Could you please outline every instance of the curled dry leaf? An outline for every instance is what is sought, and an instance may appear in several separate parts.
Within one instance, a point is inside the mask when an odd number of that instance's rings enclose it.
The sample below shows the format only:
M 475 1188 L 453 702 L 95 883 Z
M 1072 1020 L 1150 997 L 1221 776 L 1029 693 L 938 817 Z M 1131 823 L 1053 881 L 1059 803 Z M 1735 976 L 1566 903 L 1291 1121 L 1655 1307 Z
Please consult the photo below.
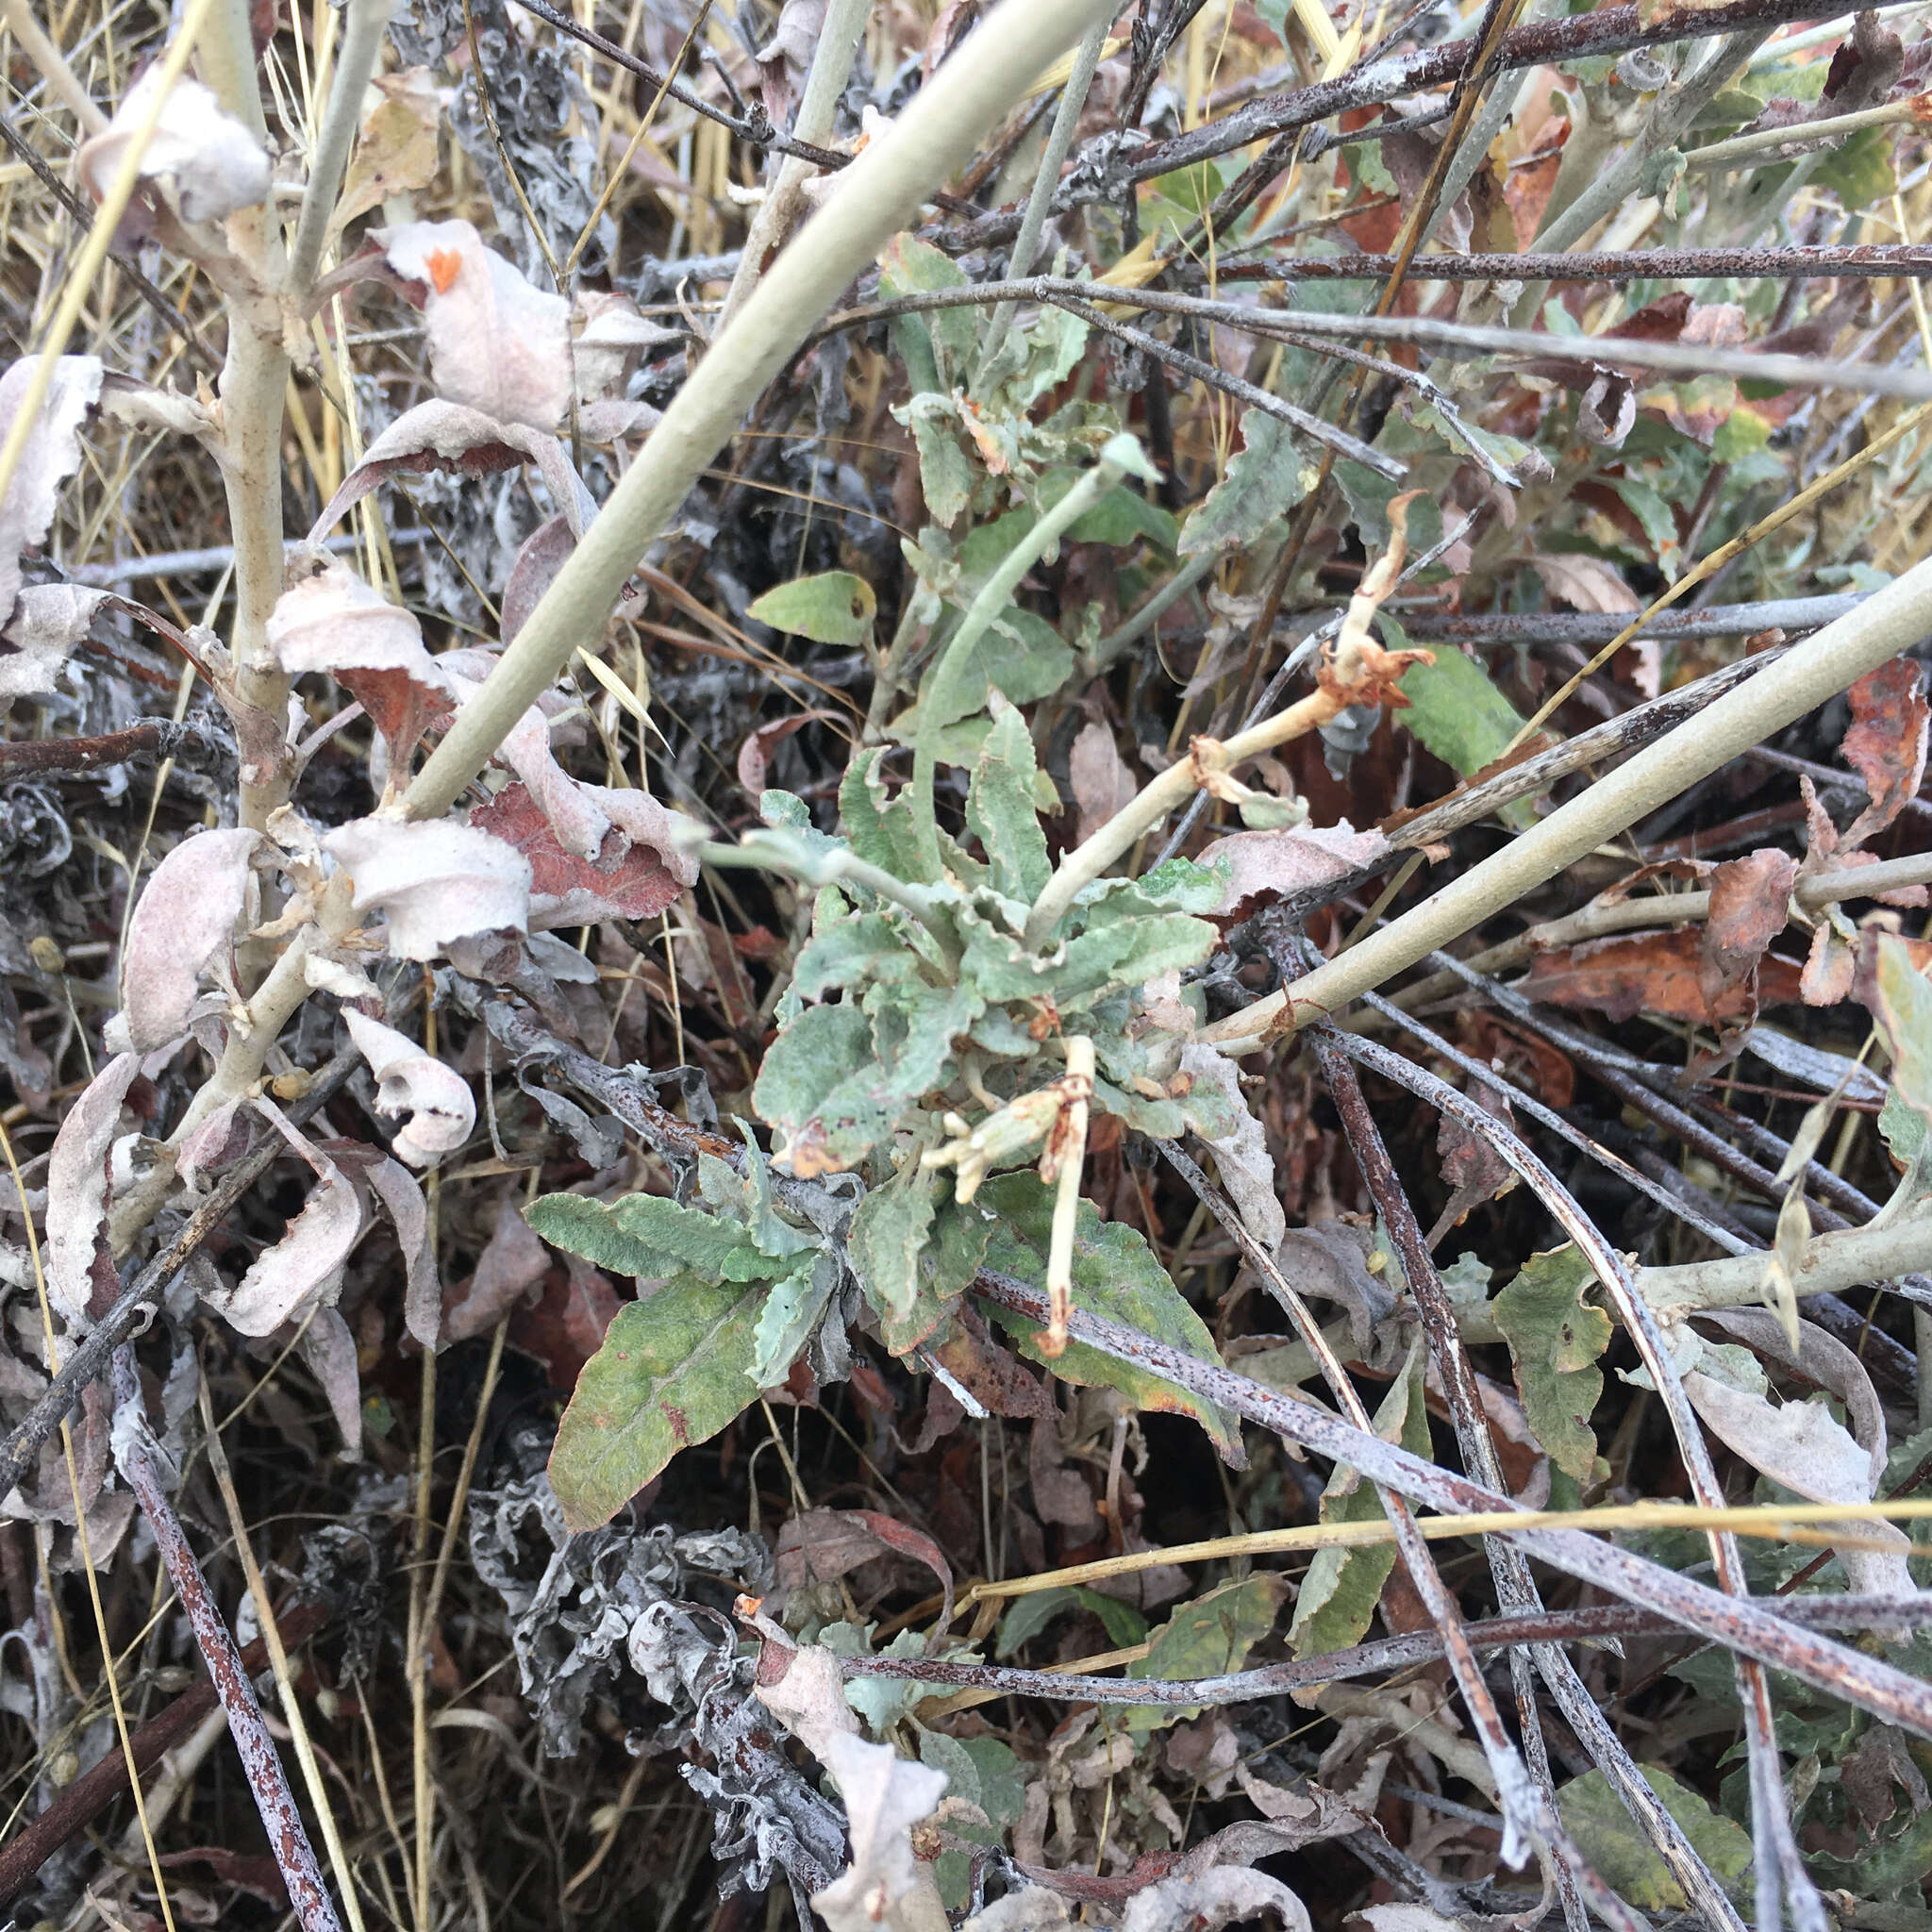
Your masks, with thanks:
M 1535 958 L 1522 990 L 1539 1002 L 1598 1012 L 1615 1024 L 1642 1011 L 1707 1025 L 1747 1017 L 1756 1008 L 1747 990 L 1733 985 L 1713 1001 L 1703 991 L 1703 936 L 1693 927 L 1671 931 L 1615 938 L 1550 951 Z M 1798 967 L 1777 955 L 1766 953 L 1758 963 L 1757 1005 L 1796 1004 L 1801 998 Z
M 356 912 L 380 911 L 387 921 L 389 948 L 393 957 L 422 961 L 432 959 L 453 940 L 489 931 L 526 929 L 531 881 L 531 865 L 517 850 L 487 832 L 451 821 L 417 823 L 364 817 L 333 829 L 321 842 L 352 876 Z
M 1763 955 L 1790 920 L 1790 900 L 1798 868 L 1790 855 L 1766 847 L 1740 858 L 1717 865 L 1711 876 L 1709 911 L 1703 937 L 1699 987 L 1707 1004 L 1715 1007 L 1732 988 L 1752 983 Z
M 466 221 L 407 224 L 376 234 L 391 270 L 419 286 L 438 389 L 446 399 L 472 408 L 502 423 L 522 423 L 544 432 L 555 428 L 572 400 L 572 368 L 568 302 L 532 287 L 510 261 L 484 245 L 475 228 Z
M 471 814 L 471 823 L 513 846 L 528 861 L 532 875 L 531 925 L 538 929 L 591 924 L 612 917 L 650 920 L 664 911 L 697 878 L 697 860 L 676 841 L 674 816 L 649 793 L 583 785 L 576 787 L 609 824 L 594 859 L 580 858 L 566 850 L 525 784 L 512 784 Z
M 1624 614 L 1641 609 L 1641 601 L 1613 567 L 1601 559 L 1579 554 L 1559 553 L 1535 556 L 1530 560 L 1547 593 L 1581 612 Z
M 321 1302 L 333 1303 L 347 1258 L 367 1224 L 361 1193 L 334 1162 L 325 1162 L 320 1180 L 278 1241 L 259 1254 L 237 1285 L 206 1293 L 208 1303 L 242 1334 L 261 1339 Z
M 401 768 L 430 720 L 454 708 L 449 684 L 424 645 L 418 623 L 411 613 L 388 602 L 342 561 L 311 552 L 291 565 L 289 583 L 266 624 L 266 636 L 283 670 L 292 675 L 325 672 L 342 684 L 364 708 L 387 742 L 392 768 Z
M 405 1324 L 413 1338 L 426 1349 L 435 1347 L 440 1328 L 441 1293 L 434 1249 L 434 1239 L 422 1191 L 414 1177 L 395 1160 L 380 1158 L 367 1168 L 368 1183 L 391 1218 L 405 1262 Z
M 264 203 L 271 188 L 271 161 L 258 142 L 238 119 L 225 111 L 211 89 L 184 75 L 175 82 L 139 160 L 139 178 L 153 185 L 174 214 L 189 224 L 222 220 L 242 208 Z M 76 161 L 81 181 L 96 202 L 102 201 L 121 169 L 160 87 L 162 61 L 156 61 L 128 91 L 107 127 L 82 144 Z M 131 225 L 124 219 L 124 237 Z
M 57 512 L 58 490 L 80 462 L 79 428 L 102 392 L 103 364 L 93 357 L 62 357 L 57 359 L 53 379 L 0 505 L 0 625 L 11 619 L 21 588 L 20 554 L 43 542 Z M 25 357 L 13 363 L 0 378 L 0 441 L 9 437 L 33 378 L 37 357 Z
M 378 98 L 365 111 L 330 226 L 337 232 L 390 197 L 426 187 L 437 171 L 442 95 L 427 67 L 411 67 L 373 80 Z
M 768 1641 L 761 1646 L 756 1694 L 768 1710 L 822 1762 L 827 1759 L 827 1746 L 834 1737 L 858 1734 L 858 1718 L 845 1699 L 842 1671 L 838 1657 L 828 1649 L 809 1643 L 791 1650 Z
M 910 1831 L 933 1813 L 949 1781 L 944 1774 L 898 1757 L 890 1747 L 869 1744 L 853 1735 L 834 1733 L 825 1738 L 823 1761 L 837 1779 L 850 1823 L 852 1865 L 830 1886 L 812 1895 L 811 1902 L 832 1932 L 941 1932 L 948 1924 L 930 1863 L 914 1858 Z
M 1277 1915 L 1286 1932 L 1312 1932 L 1307 1907 L 1282 1882 L 1258 1871 L 1234 1866 L 1218 1866 L 1203 1873 L 1162 1879 L 1134 1894 L 1122 1920 L 1122 1932 L 1215 1932 L 1265 1911 Z
M 112 1158 L 119 1139 L 123 1104 L 140 1067 L 138 1055 L 125 1052 L 107 1063 L 82 1091 L 62 1121 L 50 1154 L 47 1172 L 46 1244 L 46 1283 L 52 1305 L 73 1325 L 85 1325 L 98 1286 L 116 1286 L 106 1234 Z
M 392 475 L 434 472 L 471 477 L 495 474 L 528 461 L 538 467 L 558 508 L 577 534 L 595 514 L 595 505 L 556 437 L 519 422 L 501 420 L 460 402 L 438 399 L 422 404 L 401 415 L 372 442 L 311 526 L 307 541 L 315 548 L 353 506 Z
M 377 1108 L 387 1118 L 407 1117 L 392 1142 L 394 1152 L 412 1167 L 426 1167 L 463 1144 L 475 1126 L 475 1099 L 465 1078 L 388 1024 L 348 1008 L 342 1012 L 352 1039 L 378 1081 Z
M 682 341 L 683 333 L 645 319 L 631 296 L 615 292 L 580 291 L 576 298 L 576 313 L 581 325 L 574 344 L 575 382 L 580 405 L 623 399 L 629 379 L 646 351 Z
M 1300 825 L 1274 830 L 1240 832 L 1214 841 L 1198 855 L 1201 864 L 1226 866 L 1229 886 L 1216 917 L 1239 922 L 1262 905 L 1306 888 L 1324 884 L 1383 859 L 1391 851 L 1386 837 L 1373 829 L 1357 833 L 1346 819 L 1328 828 Z
M 1182 1049 L 1181 1068 L 1194 1083 L 1219 1087 L 1237 1121 L 1232 1133 L 1205 1139 L 1214 1151 L 1221 1182 L 1250 1232 L 1271 1256 L 1278 1251 L 1287 1232 L 1287 1218 L 1278 1194 L 1274 1165 L 1261 1123 L 1254 1115 L 1242 1094 L 1235 1063 L 1210 1047 L 1196 1041 Z
M 361 1452 L 362 1420 L 358 1368 L 354 1339 L 343 1318 L 334 1307 L 316 1308 L 300 1338 L 297 1351 L 325 1391 L 342 1439 L 342 1453 L 346 1459 L 358 1459 Z
M 106 591 L 60 584 L 21 586 L 16 592 L 10 620 L 0 625 L 0 635 L 10 649 L 0 653 L 0 708 L 14 698 L 57 691 L 58 673 L 75 645 L 88 635 L 94 618 L 103 608 L 118 601 Z M 8 572 L 4 551 L 0 553 L 0 577 Z M 18 577 L 17 558 L 11 572 Z
M 130 922 L 121 977 L 129 1041 L 139 1052 L 151 1052 L 171 1043 L 185 1032 L 203 974 L 226 955 L 250 893 L 252 858 L 261 841 L 255 830 L 208 830 L 183 841 L 163 858 L 139 899 Z

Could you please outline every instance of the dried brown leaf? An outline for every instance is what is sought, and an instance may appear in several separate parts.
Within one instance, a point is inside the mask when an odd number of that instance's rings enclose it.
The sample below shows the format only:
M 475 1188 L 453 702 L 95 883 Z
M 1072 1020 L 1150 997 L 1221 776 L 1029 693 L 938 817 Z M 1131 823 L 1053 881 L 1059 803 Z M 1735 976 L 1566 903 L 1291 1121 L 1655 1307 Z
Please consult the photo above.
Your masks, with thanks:
M 122 964 L 124 1008 L 130 1043 L 141 1052 L 158 1050 L 185 1032 L 202 977 L 227 955 L 253 882 L 250 862 L 261 841 L 258 834 L 246 828 L 204 831 L 174 847 L 157 867 L 135 907 Z
M 1261 905 L 1301 889 L 1325 884 L 1384 858 L 1391 848 L 1378 830 L 1356 831 L 1345 819 L 1327 828 L 1301 825 L 1275 830 L 1241 832 L 1213 841 L 1199 856 L 1201 864 L 1225 863 L 1230 883 L 1217 917 L 1236 922 L 1248 916 Z
M 112 1156 L 121 1135 L 120 1124 L 124 1102 L 141 1066 L 137 1055 L 125 1052 L 105 1064 L 69 1108 L 55 1139 L 47 1168 L 46 1248 L 46 1286 L 54 1307 L 73 1325 L 85 1326 L 102 1283 L 100 1270 L 105 1267 L 108 1284 L 113 1283 L 112 1262 L 106 1237 Z

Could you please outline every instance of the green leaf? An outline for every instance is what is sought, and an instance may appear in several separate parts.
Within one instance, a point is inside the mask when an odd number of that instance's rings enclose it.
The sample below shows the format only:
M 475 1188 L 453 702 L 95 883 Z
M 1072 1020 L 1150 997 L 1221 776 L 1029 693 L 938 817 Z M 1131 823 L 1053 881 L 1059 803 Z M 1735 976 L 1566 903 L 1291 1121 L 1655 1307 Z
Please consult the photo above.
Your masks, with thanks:
M 1104 1222 L 1091 1203 L 1082 1200 L 1077 1217 L 1072 1269 L 1074 1299 L 1077 1307 L 1137 1329 L 1206 1362 L 1220 1363 L 1210 1332 L 1181 1295 L 1139 1232 L 1120 1222 Z M 1242 1454 L 1238 1419 L 1219 1407 L 1143 1370 L 1072 1341 L 1058 1358 L 1046 1357 L 1038 1348 L 1033 1324 L 990 1303 L 986 1310 L 1002 1328 L 1017 1335 L 1021 1351 L 1070 1384 L 1118 1389 L 1142 1409 L 1189 1415 L 1200 1423 L 1230 1466 L 1240 1466 Z M 988 1180 L 975 1198 L 993 1213 L 986 1264 L 1032 1283 L 1044 1283 L 1054 1194 L 1030 1172 Z
M 1106 543 L 1117 547 L 1129 547 L 1144 536 L 1169 554 L 1174 553 L 1179 533 L 1178 520 L 1158 505 L 1123 484 L 1107 492 L 1069 528 L 1064 541 Z M 1040 479 L 1036 498 L 1039 510 L 1051 510 L 1080 479 L 1083 472 L 1071 468 L 1059 468 L 1045 473 Z
M 548 1469 L 567 1526 L 577 1532 L 599 1526 L 661 1471 L 678 1450 L 708 1440 L 746 1408 L 754 1394 L 747 1377 L 755 1354 L 757 1318 L 765 1296 L 762 1285 L 713 1284 L 688 1274 L 666 1283 L 646 1300 L 621 1307 L 597 1353 L 585 1366 L 558 1428 Z
M 974 473 L 970 460 L 945 423 L 930 413 L 914 412 L 910 425 L 920 463 L 922 491 L 928 512 L 941 526 L 949 526 L 964 512 L 971 499 Z
M 1892 1087 L 1903 1102 L 1932 1120 L 1932 981 L 1914 965 L 1908 946 L 1898 937 L 1884 933 L 1879 937 L 1875 974 L 1876 1002 L 1874 1011 L 1892 1059 Z
M 970 785 L 966 812 L 967 822 L 985 850 L 994 890 L 1028 904 L 1043 890 L 1053 869 L 1032 798 L 1038 769 L 1031 736 L 1017 708 L 995 698 L 995 718 L 980 753 Z
M 1904 1098 L 1898 1087 L 1894 1085 L 1888 1088 L 1878 1120 L 1878 1128 L 1895 1160 L 1908 1169 L 1925 1145 L 1927 1118 Z
M 784 1027 L 767 1052 L 752 1094 L 758 1117 L 784 1134 L 792 1171 L 802 1177 L 848 1165 L 891 1128 L 892 1118 L 857 1088 L 855 1076 L 874 1065 L 872 1027 L 864 1012 L 853 1004 L 808 1007 Z
M 1251 408 L 1241 415 L 1242 450 L 1231 459 L 1226 473 L 1188 518 L 1177 544 L 1181 555 L 1192 556 L 1256 541 L 1270 522 L 1305 497 L 1319 475 L 1319 468 L 1303 451 L 1285 424 L 1265 410 Z
M 891 750 L 882 745 L 858 754 L 848 766 L 840 789 L 841 809 L 854 855 L 908 883 L 931 882 L 922 860 L 912 808 L 908 798 L 889 796 L 881 769 Z
M 845 1685 L 846 1703 L 863 1719 L 874 1738 L 883 1738 L 893 1725 L 931 1694 L 931 1687 L 918 1680 L 863 1676 L 851 1679 Z M 924 1634 L 911 1628 L 902 1630 L 877 1653 L 872 1649 L 871 1626 L 843 1622 L 827 1625 L 818 1634 L 818 1642 L 841 1657 L 923 1657 L 928 1653 Z
M 875 980 L 911 979 L 917 976 L 918 961 L 906 938 L 890 917 L 879 913 L 847 914 L 818 929 L 798 954 L 793 970 L 793 987 L 803 1000 L 818 1000 L 827 991 Z
M 885 1186 L 872 1190 L 858 1205 L 850 1228 L 848 1257 L 868 1301 L 881 1316 L 909 1314 L 920 1290 L 919 1263 L 929 1238 L 935 1214 L 937 1174 L 912 1161 Z
M 817 1254 L 803 1257 L 795 1268 L 774 1285 L 759 1314 L 755 1330 L 755 1353 L 747 1373 L 754 1390 L 773 1389 L 782 1382 L 828 1306 L 839 1276 L 835 1259 Z
M 1623 476 L 1610 479 L 1612 489 L 1639 522 L 1658 563 L 1667 571 L 1673 571 L 1681 547 L 1675 513 L 1657 490 L 1640 477 Z
M 995 1654 L 1000 1661 L 1009 1660 L 1065 1611 L 1087 1609 L 1098 1618 L 1114 1646 L 1124 1648 L 1137 1644 L 1147 1638 L 1146 1619 L 1132 1606 L 1090 1588 L 1061 1586 L 1016 1598 L 1001 1622 Z
M 1399 720 L 1430 752 L 1465 778 L 1497 759 L 1525 722 L 1498 690 L 1482 666 L 1452 644 L 1436 648 L 1434 664 L 1412 663 L 1403 675 L 1402 689 L 1411 708 L 1397 713 Z
M 1530 1427 L 1557 1466 L 1581 1484 L 1589 1478 L 1596 1460 L 1596 1442 L 1589 1422 L 1605 1386 L 1598 1363 L 1614 1331 L 1608 1315 L 1581 1298 L 1595 1277 L 1590 1263 L 1574 1245 L 1534 1256 L 1491 1306 L 1493 1319 L 1507 1340 Z
M 1559 1814 L 1586 1858 L 1612 1890 L 1640 1910 L 1650 1912 L 1681 1911 L 1688 1906 L 1684 1893 L 1603 1774 L 1593 1770 L 1563 1786 L 1557 1793 Z M 1715 1876 L 1730 1890 L 1740 1891 L 1753 1866 L 1749 1835 L 1660 1769 L 1640 1765 L 1640 1772 Z
M 760 1252 L 741 1226 L 659 1196 L 637 1193 L 609 1205 L 571 1194 L 543 1195 L 528 1204 L 524 1215 L 530 1227 L 550 1243 L 617 1274 L 650 1276 L 669 1275 L 686 1266 L 711 1279 L 756 1280 L 782 1272 L 782 1265 Z
M 1195 1680 L 1241 1670 L 1251 1649 L 1270 1634 L 1287 1593 L 1287 1580 L 1274 1573 L 1257 1572 L 1239 1581 L 1227 1583 L 1179 1607 L 1168 1623 L 1151 1632 L 1147 1657 L 1129 1663 L 1125 1673 L 1130 1678 Z M 1130 1707 L 1125 1716 L 1129 1730 L 1141 1738 L 1176 1722 L 1199 1716 L 1198 1707 Z
M 1297 1657 L 1320 1656 L 1357 1644 L 1368 1628 L 1395 1561 L 1393 1545 L 1329 1546 L 1317 1551 L 1304 1577 L 1289 1636 Z M 1424 1354 L 1417 1349 L 1380 1404 L 1374 1418 L 1376 1434 L 1423 1457 L 1431 1453 L 1424 1387 Z M 1320 1513 L 1324 1523 L 1374 1522 L 1385 1516 L 1377 1491 L 1352 1468 L 1338 1465 L 1324 1489 Z
M 970 306 L 894 318 L 889 326 L 894 348 L 907 365 L 914 394 L 922 391 L 950 391 L 963 377 L 974 358 L 976 313 Z M 950 257 L 909 232 L 894 236 L 881 252 L 879 293 L 885 299 L 964 286 L 969 279 Z
M 1890 129 L 1878 125 L 1857 130 L 1840 145 L 1824 153 L 1812 179 L 1837 193 L 1847 212 L 1855 212 L 1890 195 L 1896 184 Z
M 971 1286 L 984 1261 L 991 1224 L 989 1215 L 976 1204 L 960 1204 L 951 1197 L 950 1181 L 941 1178 L 942 1191 L 927 1241 L 916 1258 L 915 1295 L 906 1310 L 881 1313 L 879 1332 L 891 1354 L 902 1357 L 928 1338 L 948 1318 L 950 1302 Z
M 815 641 L 837 645 L 858 645 L 870 640 L 877 608 L 873 588 L 859 576 L 844 571 L 833 571 L 791 580 L 767 591 L 749 606 L 748 616 L 779 631 L 804 636 Z
M 1010 605 L 974 642 L 968 657 L 952 669 L 941 710 L 941 723 L 949 725 L 983 711 L 994 688 L 1016 706 L 1052 695 L 1072 675 L 1076 662 L 1074 651 L 1043 618 Z M 909 712 L 894 720 L 894 731 L 909 738 L 917 727 Z M 923 682 L 919 717 L 930 697 L 932 679 L 930 670 Z

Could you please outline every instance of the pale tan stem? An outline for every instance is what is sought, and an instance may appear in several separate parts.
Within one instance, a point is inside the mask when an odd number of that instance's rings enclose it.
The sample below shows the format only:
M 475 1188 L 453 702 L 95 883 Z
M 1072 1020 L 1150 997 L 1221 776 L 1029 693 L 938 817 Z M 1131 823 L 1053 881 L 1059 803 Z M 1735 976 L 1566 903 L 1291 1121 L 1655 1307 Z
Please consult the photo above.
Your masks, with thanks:
M 1070 1035 L 1064 1041 L 1067 1073 L 1062 1083 L 1069 1096 L 1048 1141 L 1052 1158 L 1058 1166 L 1045 1280 L 1050 1301 L 1050 1326 L 1035 1340 L 1042 1354 L 1057 1358 L 1064 1352 L 1069 1337 L 1072 1304 L 1072 1264 L 1088 1135 L 1091 1096 L 1097 1069 L 1095 1047 L 1090 1038 Z

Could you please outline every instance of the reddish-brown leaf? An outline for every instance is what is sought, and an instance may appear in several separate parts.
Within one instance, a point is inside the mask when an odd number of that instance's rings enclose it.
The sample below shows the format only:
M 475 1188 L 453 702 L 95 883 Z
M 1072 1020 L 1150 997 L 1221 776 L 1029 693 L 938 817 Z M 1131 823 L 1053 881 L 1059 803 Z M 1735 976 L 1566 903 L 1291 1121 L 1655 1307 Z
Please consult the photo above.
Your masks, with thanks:
M 1540 1002 L 1600 1013 L 1614 1024 L 1645 1012 L 1707 1025 L 1742 1017 L 1754 1008 L 1749 990 L 1733 986 L 1714 1003 L 1707 999 L 1700 982 L 1703 942 L 1699 930 L 1689 928 L 1616 938 L 1542 954 L 1531 965 L 1526 991 Z M 1799 1002 L 1799 967 L 1793 962 L 1767 953 L 1759 964 L 1757 1001 L 1766 1006 Z
M 1857 846 L 1888 825 L 1918 790 L 1924 774 L 1931 710 L 1923 692 L 1924 667 L 1912 658 L 1894 658 L 1853 684 L 1849 693 L 1854 720 L 1841 743 L 1841 756 L 1864 781 L 1871 800 L 1842 836 L 1840 850 Z
M 1764 848 L 1717 866 L 1711 876 L 1709 914 L 1703 937 L 1700 986 L 1707 1002 L 1719 1002 L 1731 989 L 1749 985 L 1762 957 L 1788 923 L 1790 899 L 1796 874 L 1796 860 L 1775 848 Z

